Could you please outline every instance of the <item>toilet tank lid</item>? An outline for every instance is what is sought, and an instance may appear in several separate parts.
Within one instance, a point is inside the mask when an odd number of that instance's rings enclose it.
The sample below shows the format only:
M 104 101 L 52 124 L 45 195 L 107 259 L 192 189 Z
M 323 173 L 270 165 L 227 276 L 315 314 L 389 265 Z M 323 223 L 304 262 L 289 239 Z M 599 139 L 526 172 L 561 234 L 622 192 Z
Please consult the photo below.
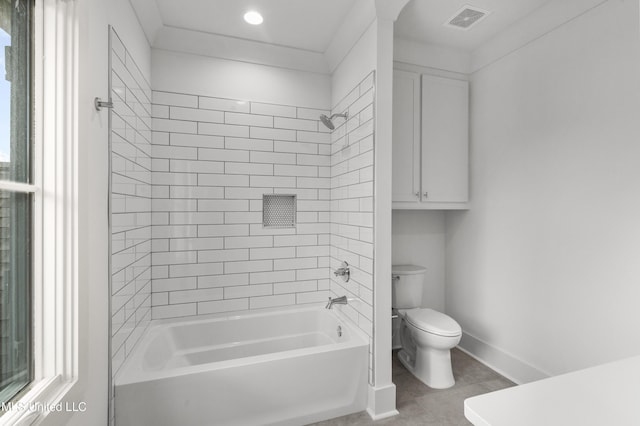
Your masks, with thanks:
M 407 275 L 422 274 L 426 272 L 426 268 L 422 266 L 414 265 L 392 265 L 392 275 Z

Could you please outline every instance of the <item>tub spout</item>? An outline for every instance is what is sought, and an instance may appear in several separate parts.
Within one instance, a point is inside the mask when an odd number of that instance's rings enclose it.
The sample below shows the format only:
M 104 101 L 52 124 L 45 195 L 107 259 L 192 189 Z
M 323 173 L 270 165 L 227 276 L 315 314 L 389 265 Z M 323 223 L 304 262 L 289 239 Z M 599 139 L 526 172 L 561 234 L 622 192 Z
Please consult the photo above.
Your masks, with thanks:
M 341 297 L 333 298 L 329 297 L 328 304 L 324 307 L 327 309 L 331 309 L 334 304 L 341 304 L 345 305 L 348 303 L 346 295 Z

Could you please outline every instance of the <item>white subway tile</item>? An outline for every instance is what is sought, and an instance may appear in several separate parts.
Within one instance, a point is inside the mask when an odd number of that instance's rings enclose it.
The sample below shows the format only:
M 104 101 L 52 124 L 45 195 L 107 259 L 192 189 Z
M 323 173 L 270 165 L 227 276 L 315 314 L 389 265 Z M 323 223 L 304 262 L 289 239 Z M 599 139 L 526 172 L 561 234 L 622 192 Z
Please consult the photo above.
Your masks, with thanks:
M 152 149 L 153 153 L 153 157 L 156 159 L 164 158 L 169 159 L 190 159 L 194 160 L 198 158 L 198 152 L 196 148 L 188 147 L 175 146 L 165 145 L 154 145 Z
M 249 233 L 248 230 L 249 225 L 243 224 L 238 224 L 234 225 L 198 225 L 198 237 L 218 237 L 237 236 L 246 235 Z
M 152 307 L 152 319 L 163 319 L 168 318 L 183 317 L 187 316 L 196 315 L 197 312 L 196 303 L 189 303 L 185 304 L 171 305 L 156 306 Z
M 226 187 L 225 190 L 225 198 L 231 200 L 236 199 L 249 200 L 252 202 L 260 200 L 260 208 L 257 210 L 262 211 L 262 202 L 263 194 L 270 194 L 274 192 L 272 188 L 255 188 L 233 187 Z M 255 211 L 255 209 L 250 209 L 251 211 Z
M 328 244 L 324 246 L 302 246 L 296 248 L 296 256 L 299 257 L 324 256 L 329 256 L 330 252 Z
M 278 235 L 295 234 L 297 229 L 293 228 L 275 228 L 265 227 L 261 224 L 250 224 L 250 230 L 249 234 L 253 236 L 264 235 Z
M 297 154 L 297 164 L 302 165 L 330 166 L 330 156 L 326 155 L 317 155 Z
M 329 110 L 317 109 L 298 107 L 297 110 L 297 118 L 311 120 L 318 120 L 321 114 L 327 115 L 331 114 Z
M 273 267 L 274 270 L 301 269 L 317 268 L 317 257 L 310 257 L 308 258 L 300 258 L 278 259 L 274 260 Z
M 274 165 L 274 174 L 280 176 L 293 176 L 297 177 L 299 176 L 318 177 L 318 168 L 315 166 L 309 166 L 287 165 Z
M 249 137 L 249 127 L 245 126 L 224 124 L 206 123 L 201 122 L 197 124 L 197 134 L 214 135 L 222 136 L 241 137 Z
M 198 200 L 198 211 L 210 211 L 214 212 L 227 211 L 248 211 L 249 204 L 248 200 Z
M 176 277 L 197 277 L 203 275 L 219 275 L 223 273 L 223 263 L 198 263 L 196 264 L 174 265 L 169 265 L 169 276 L 173 278 Z
M 153 103 L 156 104 L 180 106 L 196 108 L 198 105 L 198 100 L 197 96 L 188 95 L 166 92 L 157 91 L 153 91 L 152 97 L 153 99 Z
M 296 177 L 270 176 L 259 176 L 251 175 L 250 178 L 250 186 L 253 187 L 295 187 L 296 183 Z
M 264 151 L 274 151 L 274 141 L 270 140 L 261 139 L 239 138 L 229 137 L 225 137 L 225 148 L 228 149 L 241 150 Z
M 231 112 L 225 112 L 225 123 L 229 124 L 244 125 L 256 126 L 261 127 L 274 127 L 274 119 L 272 116 L 252 114 L 237 113 Z
M 151 294 L 152 299 L 151 302 L 152 306 L 168 305 L 168 292 L 155 292 Z
M 198 148 L 197 158 L 200 160 L 226 161 L 243 162 L 249 162 L 249 151 L 235 150 L 216 149 L 212 149 Z
M 318 120 L 311 120 L 290 118 L 274 117 L 273 127 L 277 128 L 286 129 L 300 130 L 311 131 L 318 131 Z
M 164 265 L 166 264 L 171 265 L 176 264 L 197 263 L 197 252 L 193 251 L 179 251 L 177 252 L 166 252 L 152 253 L 152 261 L 154 265 Z
M 273 247 L 273 237 L 269 236 L 246 236 L 242 237 L 225 237 L 225 248 L 256 248 Z
M 207 187 L 185 186 L 170 186 L 170 198 L 183 198 L 206 199 L 219 199 L 224 198 L 224 188 L 218 187 Z
M 217 275 L 201 276 L 197 277 L 197 284 L 198 288 L 226 287 L 246 285 L 250 284 L 249 283 L 249 276 L 248 272 L 243 274 L 233 274 Z
M 256 102 L 251 102 L 251 113 L 254 114 L 272 115 L 273 116 L 289 117 L 293 118 L 296 117 L 296 107 L 280 105 L 260 103 Z
M 172 119 L 192 121 L 203 122 L 220 123 L 224 122 L 224 112 L 202 109 L 186 108 L 182 107 L 170 106 L 170 118 Z
M 245 186 L 249 186 L 249 176 L 243 175 L 210 174 L 198 174 L 198 185 L 203 186 Z
M 216 98 L 200 96 L 199 99 L 199 107 L 205 109 L 210 109 L 223 111 L 250 112 L 250 103 L 245 101 L 228 99 L 220 98 Z
M 182 211 L 180 212 L 197 211 L 197 200 L 181 199 L 157 199 L 152 201 L 152 210 L 160 212 L 161 211 Z
M 198 133 L 198 126 L 196 122 L 176 120 L 167 119 L 153 118 L 152 121 L 153 130 L 156 131 L 178 133 Z
M 274 294 L 281 294 L 303 292 L 316 291 L 318 288 L 316 280 L 311 280 L 309 281 L 297 281 L 277 283 L 273 283 L 273 290 Z
M 217 262 L 238 261 L 249 260 L 249 249 L 226 249 L 224 250 L 209 250 L 199 251 L 197 256 L 198 262 Z
M 225 173 L 225 163 L 221 162 L 197 160 L 170 160 L 170 172 L 182 172 L 205 173 Z
M 296 271 L 289 270 L 287 271 L 263 272 L 252 272 L 250 275 L 250 284 L 275 283 L 282 282 L 291 281 L 295 280 L 296 275 Z
M 262 223 L 262 212 L 224 212 L 224 223 L 229 224 L 243 224 L 258 223 Z
M 219 288 L 210 288 L 206 289 L 200 289 L 177 291 L 173 291 L 169 293 L 169 304 L 177 304 L 195 302 L 199 302 L 215 300 L 219 300 L 223 298 L 223 289 Z
M 270 295 L 273 294 L 273 288 L 271 284 L 263 284 L 259 285 L 252 285 L 229 287 L 224 287 L 224 299 L 244 298 L 249 297 Z
M 285 294 L 287 295 L 264 296 L 258 297 L 254 297 L 250 298 L 250 309 L 256 309 L 272 307 L 291 305 L 295 304 L 295 295 L 291 294 Z
M 265 163 L 288 164 L 296 164 L 296 154 L 286 153 L 257 152 L 252 151 L 250 154 L 250 161 L 253 163 Z
M 221 212 L 170 212 L 170 224 L 175 225 L 188 225 L 211 224 L 224 224 L 224 214 Z
M 288 235 L 284 236 L 273 236 L 273 243 L 274 247 L 291 246 L 304 246 L 315 245 L 318 243 L 318 239 L 317 235 Z
M 152 169 L 153 171 L 168 172 L 169 170 L 169 159 L 152 159 Z
M 228 174 L 244 174 L 251 175 L 249 174 L 262 175 L 273 175 L 274 168 L 274 164 L 245 163 L 238 163 L 226 162 L 224 172 Z
M 296 247 L 278 247 L 276 248 L 254 248 L 250 249 L 250 259 L 253 260 L 271 259 L 296 257 Z
M 201 315 L 207 314 L 227 312 L 243 310 L 249 309 L 249 299 L 230 299 L 228 300 L 214 301 L 202 302 L 198 303 L 198 314 Z
M 307 142 L 325 144 L 331 144 L 331 134 L 329 133 L 314 132 L 304 131 L 296 131 L 296 140 L 299 142 Z
M 278 152 L 296 153 L 313 154 L 318 154 L 318 146 L 324 146 L 312 143 L 293 142 L 285 141 L 273 141 L 273 151 Z
M 224 272 L 229 274 L 238 273 L 252 272 L 271 271 L 273 266 L 271 260 L 256 260 L 254 261 L 230 262 L 225 262 L 224 267 Z
M 302 292 L 296 294 L 296 303 L 299 304 L 317 303 L 322 302 L 326 302 L 331 295 L 331 291 L 316 291 L 312 292 Z
M 156 279 L 152 281 L 152 293 L 160 292 L 175 291 L 180 290 L 195 289 L 197 285 L 197 280 L 193 277 L 189 277 L 185 278 Z
M 305 280 L 326 279 L 330 272 L 329 268 L 317 268 L 315 269 L 303 269 L 296 271 L 296 279 L 304 281 Z
M 250 127 L 250 137 L 260 139 L 269 139 L 291 141 L 296 141 L 296 130 L 277 129 L 258 127 Z
M 208 238 L 177 238 L 169 240 L 169 248 L 171 251 L 190 250 L 198 250 L 223 249 L 223 238 L 219 237 L 210 237 Z
M 169 118 L 169 107 L 167 106 L 161 105 L 157 105 L 153 104 L 152 107 L 151 116 L 154 118 Z
M 170 137 L 170 133 L 166 132 L 164 132 L 152 131 L 152 141 L 153 145 L 168 145 L 169 143 Z M 112 144 L 114 147 L 114 152 L 116 152 L 115 149 L 115 144 L 116 143 Z
M 224 148 L 224 137 L 220 136 L 177 133 L 172 133 L 170 136 L 170 145 L 177 146 L 181 146 L 199 148 Z
M 302 177 L 297 177 L 297 188 L 322 188 L 327 189 L 331 187 L 331 183 L 330 178 L 324 178 Z

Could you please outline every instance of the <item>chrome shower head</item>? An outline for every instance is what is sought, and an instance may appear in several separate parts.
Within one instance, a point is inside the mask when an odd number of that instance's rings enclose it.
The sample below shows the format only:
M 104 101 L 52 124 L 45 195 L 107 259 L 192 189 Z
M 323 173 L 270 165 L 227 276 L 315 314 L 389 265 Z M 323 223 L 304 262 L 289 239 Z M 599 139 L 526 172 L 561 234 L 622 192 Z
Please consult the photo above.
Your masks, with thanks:
M 331 130 L 335 130 L 335 125 L 334 125 L 332 120 L 337 117 L 341 117 L 347 119 L 349 113 L 345 112 L 340 114 L 338 113 L 334 114 L 329 117 L 328 116 L 324 114 L 320 115 L 320 119 L 323 124 L 328 128 Z

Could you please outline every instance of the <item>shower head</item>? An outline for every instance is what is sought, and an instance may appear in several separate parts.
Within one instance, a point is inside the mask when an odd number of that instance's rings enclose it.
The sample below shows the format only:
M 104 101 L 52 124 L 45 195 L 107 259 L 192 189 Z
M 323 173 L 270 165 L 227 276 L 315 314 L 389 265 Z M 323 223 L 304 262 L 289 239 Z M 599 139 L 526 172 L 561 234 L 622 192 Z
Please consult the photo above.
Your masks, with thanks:
M 334 125 L 332 120 L 337 117 L 341 117 L 347 119 L 349 113 L 345 112 L 343 113 L 338 113 L 334 114 L 329 117 L 328 116 L 324 114 L 320 115 L 320 119 L 323 124 L 328 128 L 331 130 L 335 130 L 335 125 Z

